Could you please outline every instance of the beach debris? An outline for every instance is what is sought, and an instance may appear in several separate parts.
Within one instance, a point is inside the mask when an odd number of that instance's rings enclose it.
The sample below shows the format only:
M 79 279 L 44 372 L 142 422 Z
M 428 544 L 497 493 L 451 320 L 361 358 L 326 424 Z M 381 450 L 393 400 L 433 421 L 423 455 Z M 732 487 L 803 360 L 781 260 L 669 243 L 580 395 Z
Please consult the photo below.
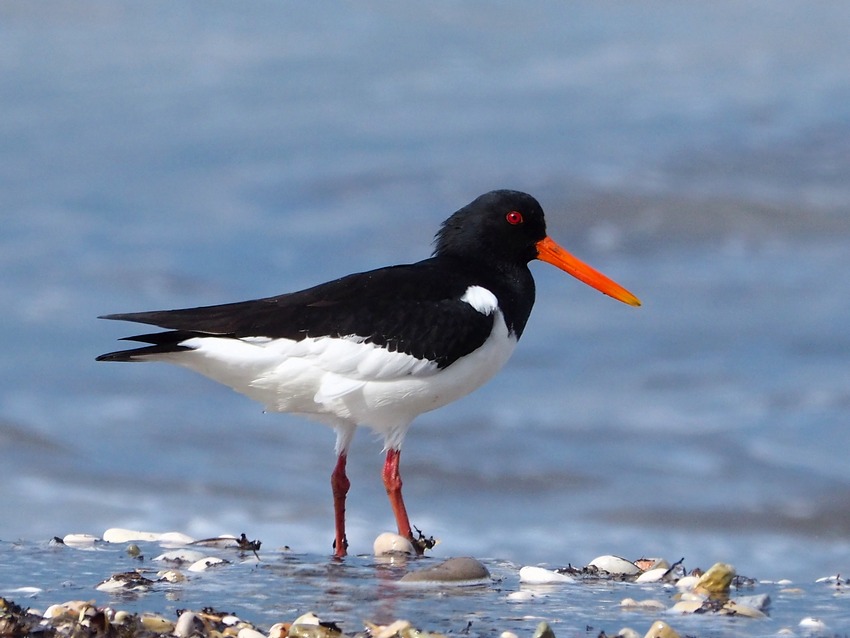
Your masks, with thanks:
M 700 577 L 694 588 L 694 592 L 715 598 L 728 597 L 730 588 L 732 581 L 736 574 L 733 566 L 725 563 L 716 563 Z
M 474 558 L 468 557 L 457 557 L 448 559 L 437 565 L 420 570 L 406 573 L 399 581 L 403 583 L 441 583 L 464 584 L 476 584 L 490 580 L 490 573 L 483 563 Z

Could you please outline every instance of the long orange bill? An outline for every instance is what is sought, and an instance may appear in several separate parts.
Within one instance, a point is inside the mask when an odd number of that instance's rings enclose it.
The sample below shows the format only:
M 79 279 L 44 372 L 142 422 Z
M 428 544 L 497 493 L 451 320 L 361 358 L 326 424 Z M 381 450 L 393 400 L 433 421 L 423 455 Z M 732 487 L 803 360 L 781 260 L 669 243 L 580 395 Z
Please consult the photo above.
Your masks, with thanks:
M 634 306 L 641 306 L 639 299 L 627 290 L 609 278 L 578 259 L 560 246 L 548 236 L 536 243 L 538 254 L 537 258 L 558 267 L 574 277 L 607 295 L 624 303 Z

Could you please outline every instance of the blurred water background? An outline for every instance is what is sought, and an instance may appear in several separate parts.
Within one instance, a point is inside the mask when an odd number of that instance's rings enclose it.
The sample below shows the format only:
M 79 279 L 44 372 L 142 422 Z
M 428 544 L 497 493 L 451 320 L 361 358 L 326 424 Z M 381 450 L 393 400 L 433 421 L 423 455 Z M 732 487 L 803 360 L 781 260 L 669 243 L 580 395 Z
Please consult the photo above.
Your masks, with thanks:
M 427 3 L 19 2 L 0 3 L 0 465 L 0 540 L 37 539 L 116 526 L 207 536 L 227 532 L 319 554 L 331 551 L 333 515 L 328 478 L 334 462 L 332 431 L 287 415 L 263 414 L 259 405 L 188 372 L 167 366 L 94 363 L 136 327 L 96 320 L 98 314 L 237 301 L 299 289 L 345 273 L 425 258 L 440 221 L 479 194 L 497 187 L 527 190 L 543 203 L 553 238 L 639 295 L 645 305 L 637 311 L 599 295 L 545 264 L 533 265 L 539 298 L 526 333 L 507 368 L 485 388 L 452 406 L 417 419 L 401 457 L 406 497 L 414 524 L 441 539 L 436 556 L 471 555 L 529 563 L 584 564 L 599 553 L 685 557 L 690 565 L 728 561 L 750 576 L 806 578 L 850 570 L 850 276 L 850 5 L 844 2 L 580 3 L 545 1 L 531 4 L 439 1 Z M 350 458 L 349 541 L 361 553 L 393 521 L 380 479 L 380 442 L 360 431 Z

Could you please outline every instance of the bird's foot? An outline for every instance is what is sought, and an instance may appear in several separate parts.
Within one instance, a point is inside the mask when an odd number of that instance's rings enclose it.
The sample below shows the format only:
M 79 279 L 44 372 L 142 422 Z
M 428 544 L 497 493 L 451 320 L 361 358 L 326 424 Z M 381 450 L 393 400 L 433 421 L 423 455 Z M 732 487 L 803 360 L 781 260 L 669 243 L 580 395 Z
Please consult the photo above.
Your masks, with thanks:
M 336 539 L 333 542 L 332 547 L 334 551 L 334 558 L 344 558 L 347 554 L 348 544 L 347 537 L 344 536 L 339 546 Z
M 421 556 L 428 550 L 432 549 L 439 541 L 432 536 L 426 537 L 422 531 L 414 526 L 413 528 L 417 535 L 416 539 L 411 532 L 410 540 L 417 554 Z

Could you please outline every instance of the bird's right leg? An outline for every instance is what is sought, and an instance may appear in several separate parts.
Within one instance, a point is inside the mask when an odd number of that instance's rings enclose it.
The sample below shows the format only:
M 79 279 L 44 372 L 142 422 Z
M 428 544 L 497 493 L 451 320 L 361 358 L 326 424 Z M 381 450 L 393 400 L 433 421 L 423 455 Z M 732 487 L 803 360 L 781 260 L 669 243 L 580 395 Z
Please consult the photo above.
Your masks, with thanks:
M 347 453 L 340 453 L 337 458 L 337 462 L 334 470 L 331 476 L 331 483 L 334 503 L 335 527 L 334 556 L 340 558 L 346 556 L 348 543 L 345 534 L 345 511 L 346 497 L 350 487 L 350 482 L 345 472 L 347 457 Z
M 335 450 L 337 455 L 337 461 L 331 476 L 331 483 L 334 505 L 335 528 L 334 557 L 341 558 L 346 556 L 348 543 L 345 532 L 345 519 L 346 497 L 350 487 L 350 482 L 346 474 L 347 453 L 357 426 L 342 422 L 335 426 L 336 440 Z

